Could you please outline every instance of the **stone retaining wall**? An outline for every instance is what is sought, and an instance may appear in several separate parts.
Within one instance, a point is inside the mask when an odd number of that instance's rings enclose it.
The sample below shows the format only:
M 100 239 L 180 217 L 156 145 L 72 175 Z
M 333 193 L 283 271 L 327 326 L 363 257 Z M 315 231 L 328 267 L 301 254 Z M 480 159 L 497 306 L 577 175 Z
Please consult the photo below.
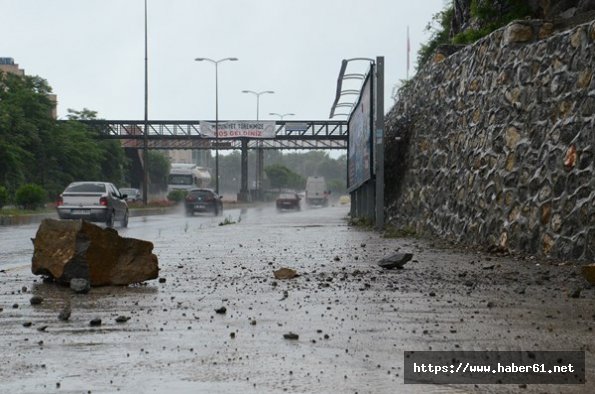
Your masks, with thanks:
M 567 259 L 590 260 L 595 259 L 595 181 L 594 160 L 595 138 L 595 21 L 554 35 L 551 24 L 534 21 L 515 22 L 468 47 L 421 69 L 401 92 L 399 99 L 386 118 L 387 141 L 386 164 L 387 215 L 389 224 L 469 244 L 492 246 L 517 252 Z

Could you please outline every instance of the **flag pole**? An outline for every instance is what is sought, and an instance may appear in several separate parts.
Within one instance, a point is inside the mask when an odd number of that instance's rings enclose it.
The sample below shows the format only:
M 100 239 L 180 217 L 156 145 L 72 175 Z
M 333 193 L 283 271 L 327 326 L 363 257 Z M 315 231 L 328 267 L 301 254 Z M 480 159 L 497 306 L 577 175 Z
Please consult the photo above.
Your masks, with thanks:
M 406 77 L 407 81 L 409 78 L 410 58 L 410 43 L 409 26 L 407 26 L 407 37 L 406 52 L 407 50 L 406 59 L 406 63 L 407 61 L 406 68 Z

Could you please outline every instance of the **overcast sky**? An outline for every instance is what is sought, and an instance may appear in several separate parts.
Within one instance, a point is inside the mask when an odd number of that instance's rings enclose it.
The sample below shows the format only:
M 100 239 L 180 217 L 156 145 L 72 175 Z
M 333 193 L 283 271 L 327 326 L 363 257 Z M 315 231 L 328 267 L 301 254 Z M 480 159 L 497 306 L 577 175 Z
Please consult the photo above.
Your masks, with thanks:
M 260 119 L 274 119 L 268 112 L 297 114 L 285 120 L 328 120 L 341 62 L 343 58 L 385 56 L 386 112 L 394 102 L 390 99 L 391 88 L 406 76 L 406 30 L 410 27 L 412 74 L 418 48 L 428 37 L 425 27 L 433 15 L 444 7 L 444 0 L 148 0 L 149 84 L 149 119 L 207 120 L 215 118 L 215 68 L 211 63 L 193 61 L 197 57 L 221 58 L 237 57 L 240 61 L 220 63 L 219 68 L 219 119 L 256 119 L 256 99 L 253 95 L 241 94 L 242 90 L 273 90 L 276 94 L 260 96 Z M 0 0 L 0 19 L 2 30 L 0 57 L 12 57 L 27 74 L 44 77 L 58 96 L 58 115 L 64 119 L 68 108 L 96 110 L 102 119 L 143 119 L 144 112 L 144 0 Z M 348 72 L 362 72 L 368 67 L 364 62 L 349 67 Z

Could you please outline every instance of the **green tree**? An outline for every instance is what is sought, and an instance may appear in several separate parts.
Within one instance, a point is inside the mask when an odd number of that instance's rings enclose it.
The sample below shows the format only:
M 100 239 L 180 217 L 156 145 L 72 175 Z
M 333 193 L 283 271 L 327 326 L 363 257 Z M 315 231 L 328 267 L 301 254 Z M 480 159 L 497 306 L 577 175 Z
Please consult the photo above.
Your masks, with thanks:
M 158 192 L 167 190 L 167 183 L 170 170 L 170 163 L 167 157 L 162 153 L 151 149 L 148 153 L 148 159 L 149 163 L 148 168 L 150 188 L 150 192 Z
M 234 151 L 230 154 L 226 155 L 220 155 L 219 160 L 220 187 L 220 191 L 235 192 L 239 191 L 240 187 L 241 173 L 241 153 L 238 151 Z M 212 178 L 211 186 L 214 187 L 215 181 L 215 170 L 214 167 L 210 170 Z
M 333 194 L 344 194 L 346 191 L 346 182 L 341 180 L 335 179 L 333 179 L 326 183 L 328 188 Z
M 304 188 L 305 183 L 305 179 L 300 175 L 292 171 L 288 168 L 284 166 L 280 165 L 273 165 L 265 168 L 265 172 L 267 176 L 270 181 L 271 187 L 276 188 L 283 188 L 300 189 Z
M 53 105 L 47 96 L 52 92 L 46 81 L 38 77 L 22 76 L 0 72 L 0 181 L 13 193 L 21 183 L 35 181 L 42 184 L 46 173 L 47 165 L 45 143 L 55 123 L 51 116 Z
M 68 121 L 57 124 L 51 138 L 47 143 L 48 156 L 47 161 L 47 178 L 44 186 L 51 197 L 57 196 L 69 182 L 87 180 L 103 180 L 101 165 L 103 153 L 97 142 L 81 123 L 74 121 Z
M 68 118 L 72 122 L 66 122 L 74 131 L 83 131 L 87 134 L 89 139 L 97 147 L 92 149 L 97 155 L 96 159 L 93 164 L 97 165 L 95 178 L 111 182 L 117 185 L 121 185 L 125 177 L 125 173 L 129 168 L 129 164 L 122 147 L 118 141 L 101 139 L 96 131 L 88 128 L 77 120 L 92 120 L 97 119 L 97 112 L 86 108 L 80 110 L 68 109 Z
M 81 110 L 76 110 L 68 108 L 67 111 L 68 112 L 67 117 L 70 120 L 92 120 L 97 119 L 97 112 L 86 108 L 84 108 Z
M 86 126 L 76 120 L 94 119 L 97 113 L 86 108 L 80 111 L 69 110 L 68 121 L 57 121 L 51 116 L 54 104 L 50 99 L 51 88 L 44 79 L 36 76 L 23 76 L 0 72 L 0 185 L 4 186 L 11 195 L 23 184 L 34 183 L 44 188 L 53 197 L 60 193 L 67 184 L 75 180 L 105 180 L 120 184 L 128 163 L 118 141 L 100 139 L 96 131 L 88 130 Z
M 346 170 L 347 159 L 345 154 L 336 159 L 331 158 L 327 152 L 319 151 L 311 151 L 304 153 L 294 153 L 284 154 L 278 151 L 267 152 L 265 162 L 270 165 L 279 165 L 287 167 L 305 179 L 309 176 L 323 176 L 328 183 L 337 182 L 344 185 L 346 178 Z
M 431 32 L 430 39 L 425 43 L 421 44 L 420 48 L 417 55 L 417 67 L 418 69 L 425 65 L 432 56 L 439 45 L 450 43 L 450 37 L 451 21 L 454 15 L 454 9 L 452 3 L 445 7 L 442 11 L 436 13 L 426 27 L 426 31 Z
M 428 62 L 434 53 L 438 46 L 445 44 L 467 44 L 472 43 L 514 20 L 524 18 L 528 16 L 538 17 L 538 7 L 533 9 L 537 4 L 523 0 L 467 0 L 463 1 L 449 1 L 443 10 L 435 14 L 425 29 L 431 33 L 430 39 L 426 43 L 422 44 L 418 52 L 417 63 L 418 69 Z M 455 12 L 455 2 L 457 11 Z

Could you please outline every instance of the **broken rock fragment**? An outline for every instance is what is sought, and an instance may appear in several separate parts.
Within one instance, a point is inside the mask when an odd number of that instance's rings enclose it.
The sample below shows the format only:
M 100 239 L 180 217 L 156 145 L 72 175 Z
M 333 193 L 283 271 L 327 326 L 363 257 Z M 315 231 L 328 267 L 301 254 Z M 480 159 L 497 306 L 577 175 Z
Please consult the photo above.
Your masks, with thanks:
M 284 339 L 291 340 L 297 340 L 299 339 L 299 335 L 295 333 L 291 332 L 289 332 L 284 334 L 283 335 Z
M 274 276 L 275 278 L 280 280 L 285 279 L 291 279 L 296 277 L 299 276 L 295 270 L 288 268 L 281 268 L 281 269 L 274 271 Z
M 115 230 L 101 227 L 82 220 L 70 221 L 63 220 L 45 219 L 40 225 L 34 240 L 34 252 L 32 260 L 32 273 L 52 278 L 59 283 L 68 284 L 75 278 L 87 280 L 91 286 L 116 285 L 126 285 L 158 278 L 158 259 L 152 252 L 153 244 L 147 241 L 120 237 Z
M 70 288 L 76 293 L 84 294 L 88 292 L 90 289 L 90 284 L 88 280 L 83 278 L 72 278 L 70 281 Z
M 402 269 L 404 265 L 411 260 L 413 255 L 410 253 L 396 253 L 392 255 L 381 259 L 378 263 L 379 266 L 386 269 L 395 269 L 393 268 Z

